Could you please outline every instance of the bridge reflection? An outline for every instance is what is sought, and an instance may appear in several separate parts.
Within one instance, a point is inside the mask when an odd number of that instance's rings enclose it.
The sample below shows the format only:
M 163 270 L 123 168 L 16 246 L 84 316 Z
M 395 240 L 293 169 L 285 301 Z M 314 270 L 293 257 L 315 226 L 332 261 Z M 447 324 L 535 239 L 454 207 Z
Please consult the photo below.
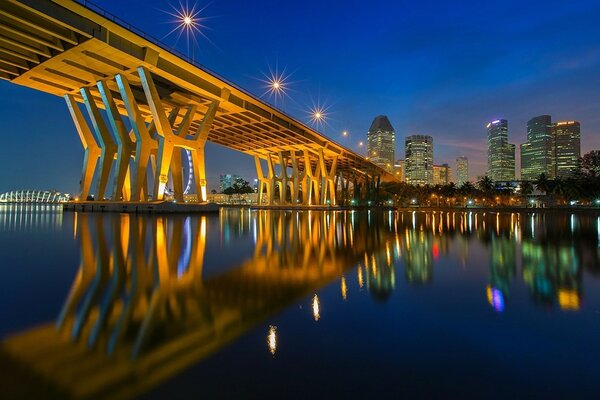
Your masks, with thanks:
M 454 263 L 462 269 L 487 269 L 487 277 L 479 283 L 477 298 L 499 311 L 509 310 L 516 279 L 521 279 L 535 304 L 567 310 L 579 310 L 583 296 L 583 270 L 599 273 L 600 219 L 565 214 L 548 217 L 536 213 L 418 212 L 360 212 L 222 210 L 218 220 L 212 217 L 144 216 L 75 213 L 75 232 L 82 249 L 78 272 L 56 322 L 37 327 L 3 340 L 1 354 L 48 383 L 62 395 L 79 398 L 131 397 L 146 391 L 205 358 L 258 325 L 269 322 L 275 314 L 303 298 L 310 303 L 315 321 L 324 318 L 316 290 L 337 279 L 341 298 L 349 301 L 357 294 L 351 292 L 364 289 L 377 301 L 387 301 L 396 289 L 399 274 L 408 285 L 434 285 L 436 269 Z M 220 261 L 209 258 L 211 239 L 219 238 L 226 248 L 235 251 L 238 244 L 253 244 L 232 267 L 208 272 Z M 266 331 L 268 350 L 275 355 L 277 344 L 276 327 L 272 326 Z
M 41 376 L 60 392 L 73 397 L 130 397 L 142 392 L 204 358 L 287 306 L 337 278 L 364 258 L 378 258 L 384 236 L 390 229 L 381 229 L 365 215 L 333 212 L 248 212 L 229 212 L 225 209 L 220 216 L 221 231 L 233 230 L 244 236 L 254 235 L 255 248 L 251 257 L 235 267 L 209 277 L 203 274 L 208 222 L 207 217 L 139 217 L 76 213 L 75 229 L 81 246 L 81 259 L 77 275 L 55 324 L 48 324 L 11 337 L 3 342 L 3 350 L 13 359 L 33 370 L 35 375 Z

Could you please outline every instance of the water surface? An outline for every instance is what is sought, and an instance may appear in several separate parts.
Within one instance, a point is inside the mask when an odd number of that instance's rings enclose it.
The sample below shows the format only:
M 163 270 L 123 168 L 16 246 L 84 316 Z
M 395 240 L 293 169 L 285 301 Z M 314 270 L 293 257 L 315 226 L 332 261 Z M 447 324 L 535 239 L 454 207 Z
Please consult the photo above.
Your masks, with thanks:
M 598 388 L 600 344 L 600 219 L 593 214 L 569 214 L 454 212 L 358 212 L 222 210 L 219 216 L 145 216 L 64 212 L 52 206 L 7 206 L 0 206 L 0 317 L 2 388 L 10 397 L 20 394 L 35 396 L 111 398 L 228 398 L 278 396 L 289 398 L 358 397 L 395 398 L 406 395 L 413 397 L 560 397 L 591 396 Z

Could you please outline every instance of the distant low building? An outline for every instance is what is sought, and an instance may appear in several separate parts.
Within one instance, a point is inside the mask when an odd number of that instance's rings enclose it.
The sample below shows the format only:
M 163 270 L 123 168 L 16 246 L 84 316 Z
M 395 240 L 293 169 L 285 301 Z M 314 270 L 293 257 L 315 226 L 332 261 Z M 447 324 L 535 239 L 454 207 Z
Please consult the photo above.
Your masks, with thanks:
M 433 165 L 433 185 L 444 185 L 448 184 L 452 181 L 451 174 L 451 169 L 448 164 L 443 164 L 439 165 Z
M 458 187 L 469 181 L 468 160 L 466 156 L 461 156 L 456 159 L 456 183 Z
M 402 159 L 395 161 L 394 170 L 394 175 L 403 182 L 405 181 L 405 161 Z

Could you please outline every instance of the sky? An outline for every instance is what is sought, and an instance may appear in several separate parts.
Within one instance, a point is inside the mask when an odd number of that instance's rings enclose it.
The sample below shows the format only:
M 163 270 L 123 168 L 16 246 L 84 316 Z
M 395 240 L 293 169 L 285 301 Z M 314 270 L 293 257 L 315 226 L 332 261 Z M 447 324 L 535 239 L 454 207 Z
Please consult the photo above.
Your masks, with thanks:
M 265 93 L 264 74 L 277 68 L 290 74 L 288 96 L 282 106 L 290 115 L 309 123 L 309 108 L 316 103 L 327 107 L 327 123 L 319 128 L 322 133 L 359 152 L 358 142 L 366 140 L 366 133 L 374 117 L 381 114 L 388 116 L 396 132 L 396 159 L 404 158 L 404 138 L 412 133 L 433 135 L 435 163 L 448 163 L 454 168 L 456 156 L 465 155 L 469 158 L 471 179 L 484 174 L 486 167 L 486 123 L 502 117 L 509 121 L 509 142 L 519 144 L 525 141 L 527 119 L 542 114 L 551 114 L 554 120 L 577 120 L 581 122 L 583 152 L 600 148 L 600 23 L 600 1 L 592 0 L 420 1 L 338 1 L 214 0 L 197 2 L 205 27 L 190 51 L 196 61 L 257 95 Z M 76 194 L 81 172 L 83 150 L 63 99 L 2 81 L 0 87 L 0 192 L 15 189 L 54 189 Z M 173 34 L 166 36 L 176 25 L 168 13 L 179 7 L 179 1 L 126 0 L 94 0 L 96 4 L 145 32 L 184 52 L 188 52 L 186 41 Z M 255 177 L 252 159 L 248 156 L 210 143 L 207 147 L 207 171 L 209 188 L 217 188 L 220 173 L 240 174 L 249 180 Z M 349 132 L 348 137 L 341 137 L 344 130 Z

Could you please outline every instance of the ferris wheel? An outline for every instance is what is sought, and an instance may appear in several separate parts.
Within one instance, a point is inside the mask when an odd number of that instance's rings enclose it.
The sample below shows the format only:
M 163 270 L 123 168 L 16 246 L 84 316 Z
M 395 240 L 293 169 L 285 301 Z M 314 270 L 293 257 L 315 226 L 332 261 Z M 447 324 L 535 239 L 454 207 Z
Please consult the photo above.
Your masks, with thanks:
M 184 173 L 184 178 L 187 178 L 185 187 L 184 191 L 184 195 L 188 194 L 191 189 L 194 177 L 193 170 L 193 166 L 191 154 L 190 150 L 185 150 L 184 153 L 186 155 L 187 163 L 187 177 Z M 168 196 L 174 196 L 173 180 L 171 176 L 164 190 L 164 194 Z M 186 168 L 184 166 L 183 170 L 185 173 Z

